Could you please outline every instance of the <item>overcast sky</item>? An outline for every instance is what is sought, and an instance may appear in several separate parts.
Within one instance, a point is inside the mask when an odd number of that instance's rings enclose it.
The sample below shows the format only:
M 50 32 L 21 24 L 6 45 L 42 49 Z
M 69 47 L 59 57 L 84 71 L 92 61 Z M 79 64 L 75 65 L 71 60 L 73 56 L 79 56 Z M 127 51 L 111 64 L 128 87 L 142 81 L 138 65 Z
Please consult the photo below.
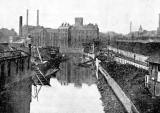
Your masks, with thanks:
M 138 30 L 140 23 L 144 29 L 149 30 L 156 30 L 158 26 L 158 15 L 160 12 L 160 0 L 0 0 L 0 27 L 13 28 L 17 30 L 18 32 L 18 28 L 19 16 L 22 15 L 24 19 L 23 18 L 23 23 L 26 24 L 26 9 L 29 9 L 29 24 L 34 25 L 36 25 L 36 10 L 39 9 L 40 11 L 40 25 L 42 25 L 46 27 L 56 28 L 61 25 L 62 22 L 69 22 L 70 24 L 74 24 L 74 18 L 77 17 L 83 17 L 84 19 L 84 24 L 93 23 L 97 23 L 101 31 L 105 32 L 110 31 L 114 31 L 120 33 L 128 33 L 129 31 L 129 24 L 131 20 L 133 24 L 133 30 Z

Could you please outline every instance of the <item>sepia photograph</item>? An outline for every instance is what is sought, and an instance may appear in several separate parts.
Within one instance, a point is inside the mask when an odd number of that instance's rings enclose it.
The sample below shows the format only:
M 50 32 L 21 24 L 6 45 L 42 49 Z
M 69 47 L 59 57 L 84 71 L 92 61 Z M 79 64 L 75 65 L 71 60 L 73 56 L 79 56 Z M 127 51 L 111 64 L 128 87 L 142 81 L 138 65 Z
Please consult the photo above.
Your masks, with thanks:
M 0 0 L 0 88 L 0 113 L 160 113 L 160 0 Z

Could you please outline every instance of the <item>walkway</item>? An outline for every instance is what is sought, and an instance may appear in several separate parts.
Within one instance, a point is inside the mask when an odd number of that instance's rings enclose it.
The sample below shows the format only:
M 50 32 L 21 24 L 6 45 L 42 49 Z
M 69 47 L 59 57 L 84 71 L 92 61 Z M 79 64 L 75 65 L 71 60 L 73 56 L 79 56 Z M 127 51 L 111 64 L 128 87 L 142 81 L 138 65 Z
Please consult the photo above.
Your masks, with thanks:
M 124 107 L 128 113 L 139 113 L 139 112 L 136 108 L 134 104 L 132 102 L 126 95 L 121 88 L 116 82 L 113 78 L 110 77 L 110 76 L 104 68 L 98 63 L 101 61 L 96 58 L 96 70 L 97 68 L 96 75 L 98 79 L 98 70 L 103 74 L 109 85 L 114 92 L 117 97 Z M 91 57 L 92 56 L 94 55 L 87 55 Z
M 115 94 L 123 105 L 127 112 L 130 113 L 139 113 L 135 106 L 132 102 L 126 95 L 120 87 L 116 82 L 115 80 L 110 77 L 110 76 L 106 71 L 100 64 L 98 67 L 98 68 L 102 74 L 103 74 L 111 88 L 114 92 Z

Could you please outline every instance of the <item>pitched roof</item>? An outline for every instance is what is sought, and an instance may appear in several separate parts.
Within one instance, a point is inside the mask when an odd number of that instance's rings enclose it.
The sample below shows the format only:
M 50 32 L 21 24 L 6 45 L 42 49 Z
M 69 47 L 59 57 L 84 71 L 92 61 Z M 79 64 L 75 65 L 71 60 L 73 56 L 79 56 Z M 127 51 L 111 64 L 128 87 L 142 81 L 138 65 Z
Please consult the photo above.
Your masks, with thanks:
M 46 28 L 47 32 L 57 33 L 58 31 L 58 29 L 56 29 Z
M 42 27 L 39 27 L 35 28 L 35 29 L 30 32 L 32 33 L 39 32 L 46 31 L 45 28 Z

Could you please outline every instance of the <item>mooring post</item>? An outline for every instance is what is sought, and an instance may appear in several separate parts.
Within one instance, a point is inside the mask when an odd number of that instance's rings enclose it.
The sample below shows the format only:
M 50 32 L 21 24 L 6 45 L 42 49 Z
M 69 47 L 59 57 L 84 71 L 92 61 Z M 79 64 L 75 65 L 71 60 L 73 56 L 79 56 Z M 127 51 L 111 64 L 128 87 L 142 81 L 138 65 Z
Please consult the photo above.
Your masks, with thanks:
M 100 60 L 99 61 L 97 57 L 96 60 L 96 76 L 98 79 L 98 73 Z

